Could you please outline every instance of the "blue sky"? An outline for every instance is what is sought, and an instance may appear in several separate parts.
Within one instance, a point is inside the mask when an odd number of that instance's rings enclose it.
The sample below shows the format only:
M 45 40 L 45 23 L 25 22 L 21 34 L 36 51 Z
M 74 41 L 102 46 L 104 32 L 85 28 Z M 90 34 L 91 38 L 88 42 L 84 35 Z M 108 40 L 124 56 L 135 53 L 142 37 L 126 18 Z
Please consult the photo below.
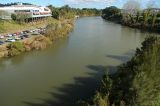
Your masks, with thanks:
M 113 5 L 118 7 L 121 8 L 123 7 L 124 3 L 128 1 L 129 0 L 0 0 L 0 3 L 4 3 L 17 2 L 22 2 L 31 3 L 44 6 L 51 4 L 54 6 L 58 7 L 62 6 L 66 4 L 70 5 L 71 7 L 84 8 L 99 8 L 97 9 L 105 8 L 105 7 Z M 160 0 L 136 0 L 139 1 L 141 4 L 143 9 L 144 7 L 145 9 L 145 5 L 146 6 L 148 2 L 154 2 L 155 6 L 160 8 Z

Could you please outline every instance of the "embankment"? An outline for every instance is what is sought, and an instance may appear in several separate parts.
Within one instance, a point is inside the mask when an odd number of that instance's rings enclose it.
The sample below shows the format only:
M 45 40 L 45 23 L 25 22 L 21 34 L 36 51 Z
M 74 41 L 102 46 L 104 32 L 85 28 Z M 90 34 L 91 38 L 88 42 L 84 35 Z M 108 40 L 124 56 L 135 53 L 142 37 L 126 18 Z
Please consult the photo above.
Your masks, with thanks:
M 46 48 L 50 45 L 55 43 L 55 41 L 59 39 L 64 37 L 68 37 L 69 32 L 71 32 L 73 28 L 74 24 L 74 21 L 72 20 L 62 20 L 64 21 L 60 20 L 62 21 L 52 22 L 47 25 L 46 31 L 44 35 L 39 35 L 28 38 L 21 41 L 13 42 L 14 43 L 5 44 L 0 46 L 0 58 L 5 57 L 10 57 L 18 55 L 22 53 L 31 51 L 36 50 L 41 50 Z

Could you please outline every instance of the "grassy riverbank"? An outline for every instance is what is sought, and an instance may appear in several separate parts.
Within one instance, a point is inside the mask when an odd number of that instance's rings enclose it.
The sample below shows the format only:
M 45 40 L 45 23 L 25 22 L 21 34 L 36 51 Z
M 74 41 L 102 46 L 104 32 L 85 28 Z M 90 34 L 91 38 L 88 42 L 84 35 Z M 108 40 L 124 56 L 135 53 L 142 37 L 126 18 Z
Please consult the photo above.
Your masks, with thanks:
M 47 48 L 49 45 L 54 44 L 55 40 L 59 39 L 63 37 L 67 37 L 69 32 L 72 31 L 74 22 L 74 20 L 69 19 L 58 21 L 59 20 L 50 19 L 52 20 L 48 20 L 47 24 L 46 33 L 44 35 L 40 35 L 34 36 L 30 38 L 25 39 L 21 41 L 14 42 L 9 44 L 5 44 L 0 46 L 0 57 L 10 57 L 18 55 L 24 52 L 26 52 L 34 50 L 39 50 Z

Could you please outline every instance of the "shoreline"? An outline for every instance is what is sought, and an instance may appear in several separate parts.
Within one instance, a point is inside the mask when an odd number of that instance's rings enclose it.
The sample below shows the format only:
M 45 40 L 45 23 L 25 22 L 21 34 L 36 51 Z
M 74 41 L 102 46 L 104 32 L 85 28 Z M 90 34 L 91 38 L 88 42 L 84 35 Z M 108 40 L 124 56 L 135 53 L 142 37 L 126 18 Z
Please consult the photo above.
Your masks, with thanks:
M 160 31 L 158 31 L 158 27 L 156 30 L 154 30 L 150 27 L 142 27 L 142 25 L 131 25 L 123 23 L 118 21 L 106 19 L 101 16 L 101 18 L 107 21 L 113 22 L 114 23 L 119 24 L 123 26 L 130 27 L 128 28 L 138 29 L 142 31 L 148 32 L 149 33 L 153 33 L 160 34 Z
M 36 50 L 42 50 L 50 46 L 51 45 L 52 45 L 59 39 L 64 38 L 62 37 L 66 37 L 70 36 L 68 34 L 73 30 L 74 24 L 74 19 L 66 19 L 64 20 L 58 21 L 58 24 L 48 24 L 47 26 L 51 25 L 51 28 L 49 28 L 48 26 L 47 31 L 44 35 L 40 34 L 35 36 L 30 36 L 32 37 L 28 38 L 18 41 L 10 43 L 6 43 L 2 45 L 0 45 L 0 58 L 7 58 L 22 54 L 22 53 Z M 18 46 L 19 47 L 23 47 L 23 50 L 19 50 Z M 16 44 L 17 46 L 17 47 L 15 46 Z

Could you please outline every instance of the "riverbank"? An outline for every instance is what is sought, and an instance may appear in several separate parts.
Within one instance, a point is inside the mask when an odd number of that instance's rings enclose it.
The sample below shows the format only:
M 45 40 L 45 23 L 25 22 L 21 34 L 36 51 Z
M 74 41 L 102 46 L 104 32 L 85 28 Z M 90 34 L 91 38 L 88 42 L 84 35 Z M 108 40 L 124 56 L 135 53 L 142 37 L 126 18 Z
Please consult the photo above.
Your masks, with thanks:
M 121 65 L 117 68 L 117 73 L 113 74 L 105 74 L 102 79 L 100 88 L 98 89 L 96 93 L 89 102 L 79 101 L 77 105 L 78 106 L 112 106 L 110 105 L 119 106 L 155 106 L 159 105 L 159 96 L 160 94 L 159 83 L 156 83 L 160 81 L 159 75 L 160 75 L 159 71 L 159 67 L 160 61 L 159 62 L 160 56 L 159 57 L 160 49 L 160 37 L 151 36 L 147 38 L 146 38 L 144 42 L 142 43 L 142 47 L 137 49 L 135 54 L 130 61 Z
M 122 20 L 112 19 L 106 19 L 105 17 L 101 16 L 104 20 L 110 21 L 124 26 L 136 29 L 140 29 L 139 30 L 148 32 L 153 33 L 158 33 L 159 35 L 160 31 L 159 28 L 160 30 L 160 24 L 155 26 L 154 28 L 150 25 L 142 26 L 144 25 L 139 23 L 133 24 L 127 23 L 120 21 Z
M 147 8 L 149 9 L 139 10 L 135 9 L 129 11 L 133 11 L 135 12 L 130 12 L 128 11 L 130 10 L 126 10 L 120 9 L 114 6 L 110 6 L 112 7 L 108 7 L 102 10 L 102 18 L 106 20 L 110 21 L 126 26 L 133 28 L 139 29 L 144 31 L 151 32 L 160 33 L 160 13 L 159 11 L 155 12 L 153 7 L 153 9 Z
M 10 57 L 18 55 L 24 52 L 28 52 L 34 50 L 41 50 L 46 48 L 50 45 L 55 43 L 55 41 L 61 38 L 66 37 L 67 37 L 69 32 L 72 31 L 74 24 L 74 20 L 70 19 L 67 19 L 59 21 L 51 20 L 47 21 L 47 24 L 45 24 L 46 26 L 46 30 L 44 34 L 42 36 L 42 34 L 34 36 L 31 37 L 23 40 L 14 42 L 12 43 L 8 43 L 0 46 L 0 58 L 5 57 Z M 44 27 L 44 24 L 43 25 Z

